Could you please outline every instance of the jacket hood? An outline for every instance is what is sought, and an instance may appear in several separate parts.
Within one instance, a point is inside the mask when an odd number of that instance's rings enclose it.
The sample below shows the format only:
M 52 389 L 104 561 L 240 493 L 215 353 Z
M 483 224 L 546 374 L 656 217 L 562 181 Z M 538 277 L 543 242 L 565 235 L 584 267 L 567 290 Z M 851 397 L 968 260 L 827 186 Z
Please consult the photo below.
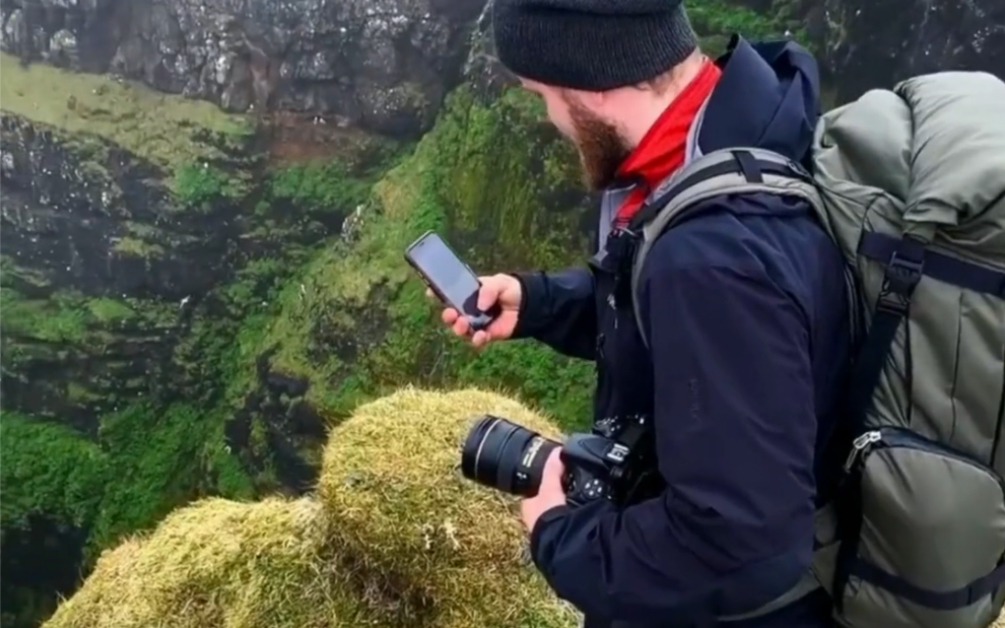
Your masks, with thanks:
M 816 61 L 808 51 L 793 41 L 776 41 L 752 43 L 734 34 L 726 53 L 716 61 L 723 73 L 707 102 L 700 118 L 697 141 L 701 153 L 738 146 L 753 147 L 771 150 L 797 161 L 804 161 L 812 145 L 814 129 L 819 115 L 819 71 Z

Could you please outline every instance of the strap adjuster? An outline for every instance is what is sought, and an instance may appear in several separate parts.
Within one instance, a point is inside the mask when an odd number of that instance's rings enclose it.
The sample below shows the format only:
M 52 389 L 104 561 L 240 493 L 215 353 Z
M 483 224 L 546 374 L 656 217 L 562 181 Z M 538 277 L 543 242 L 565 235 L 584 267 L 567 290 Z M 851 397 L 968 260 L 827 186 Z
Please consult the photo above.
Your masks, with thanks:
M 916 261 L 903 257 L 900 251 L 895 251 L 886 266 L 884 274 L 885 287 L 899 295 L 908 296 L 913 293 L 923 274 L 924 266 L 923 259 Z
M 889 312 L 900 315 L 904 315 L 908 308 L 910 300 L 924 273 L 924 265 L 925 243 L 915 238 L 905 235 L 901 239 L 897 248 L 891 255 L 884 269 L 884 280 L 877 304 L 877 310 Z

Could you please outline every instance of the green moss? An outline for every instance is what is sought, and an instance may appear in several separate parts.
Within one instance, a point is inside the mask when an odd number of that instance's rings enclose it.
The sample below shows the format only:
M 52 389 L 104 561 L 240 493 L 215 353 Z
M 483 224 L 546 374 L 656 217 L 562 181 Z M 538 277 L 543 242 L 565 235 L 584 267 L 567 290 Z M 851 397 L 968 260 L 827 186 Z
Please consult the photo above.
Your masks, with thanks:
M 479 103 L 463 87 L 452 94 L 433 131 L 423 138 L 411 155 L 379 181 L 363 214 L 359 239 L 324 248 L 308 262 L 299 278 L 289 282 L 277 296 L 282 311 L 270 324 L 261 346 L 274 349 L 273 369 L 310 380 L 309 401 L 333 418 L 345 416 L 360 402 L 409 382 L 447 387 L 469 384 L 509 389 L 553 412 L 568 425 L 587 421 L 593 366 L 563 358 L 535 343 L 508 343 L 478 354 L 442 330 L 436 305 L 424 297 L 422 284 L 403 260 L 402 253 L 409 242 L 431 228 L 442 232 L 481 271 L 556 266 L 579 261 L 586 250 L 586 237 L 577 229 L 581 217 L 575 207 L 549 206 L 549 193 L 563 189 L 578 190 L 580 182 L 573 152 L 542 119 L 542 108 L 530 95 L 513 89 L 490 107 Z
M 118 322 L 133 319 L 136 314 L 132 308 L 125 302 L 108 298 L 97 298 L 87 302 L 87 308 L 91 315 L 99 322 L 103 323 Z
M 326 211 L 341 210 L 355 202 L 363 202 L 373 181 L 353 177 L 350 165 L 340 161 L 318 161 L 302 164 L 295 164 L 273 171 L 268 179 L 268 190 L 272 199 L 285 201 L 305 211 Z
M 771 11 L 767 14 L 763 14 L 728 0 L 700 0 L 687 4 L 687 11 L 693 26 L 701 38 L 702 50 L 715 57 L 724 52 L 730 36 L 737 33 L 749 40 L 780 38 L 788 31 L 791 37 L 805 44 L 807 39 L 801 24 L 792 13 L 790 0 L 774 0 Z
M 172 188 L 180 201 L 187 207 L 198 207 L 207 211 L 213 202 L 222 199 L 237 200 L 249 191 L 247 176 L 231 175 L 205 161 L 197 163 L 187 163 L 177 168 L 174 173 Z
M 72 135 L 76 151 L 88 157 L 85 161 L 101 164 L 107 156 L 107 147 L 92 138 L 104 139 L 172 173 L 205 159 L 224 157 L 220 147 L 227 144 L 238 146 L 251 136 L 253 130 L 245 117 L 226 113 L 211 103 L 157 92 L 139 84 L 98 75 L 70 72 L 42 64 L 34 64 L 24 69 L 17 58 L 6 53 L 0 53 L 0 108 L 30 120 L 57 128 Z
M 18 265 L 10 256 L 4 255 L 0 255 L 0 280 L 3 284 L 8 285 L 15 281 L 19 281 L 35 288 L 45 288 L 49 287 L 50 283 L 47 277 L 42 272 L 35 270 L 22 267 Z M 0 306 L 2 306 L 2 299 L 0 299 Z
M 99 437 L 104 449 L 108 451 L 118 477 L 124 480 L 111 483 L 102 492 L 101 506 L 90 541 L 93 548 L 105 547 L 123 534 L 149 528 L 175 507 L 214 487 L 202 479 L 217 476 L 230 494 L 236 497 L 249 497 L 250 485 L 234 461 L 229 461 L 221 447 L 221 433 L 213 433 L 222 423 L 219 418 L 184 403 L 176 403 L 163 410 L 144 404 L 136 404 L 102 419 Z
M 0 521 L 3 529 L 25 525 L 28 516 L 34 513 L 42 513 L 68 524 L 86 527 L 93 520 L 98 510 L 104 490 L 111 477 L 108 456 L 95 444 L 60 425 L 38 421 L 5 410 L 0 415 L 0 476 L 3 489 L 3 507 L 0 511 Z
M 48 343 L 76 343 L 83 340 L 87 331 L 87 313 L 79 306 L 80 299 L 72 293 L 58 293 L 49 299 L 28 299 L 12 289 L 3 286 L 0 290 L 0 328 L 3 334 L 31 338 Z
M 0 330 L 12 344 L 22 341 L 47 343 L 56 348 L 76 345 L 98 348 L 109 340 L 108 330 L 115 325 L 129 321 L 151 327 L 164 322 L 164 305 L 135 299 L 89 298 L 73 290 L 62 290 L 43 298 L 28 298 L 12 288 L 4 286 L 0 288 Z M 10 279 L 4 276 L 3 283 Z
M 75 403 L 88 403 L 101 400 L 101 395 L 94 392 L 78 382 L 68 382 L 66 389 L 66 396 L 68 401 Z
M 162 246 L 158 244 L 129 236 L 123 236 L 114 240 L 112 244 L 112 251 L 129 256 L 148 258 L 151 257 L 162 257 L 165 252 Z

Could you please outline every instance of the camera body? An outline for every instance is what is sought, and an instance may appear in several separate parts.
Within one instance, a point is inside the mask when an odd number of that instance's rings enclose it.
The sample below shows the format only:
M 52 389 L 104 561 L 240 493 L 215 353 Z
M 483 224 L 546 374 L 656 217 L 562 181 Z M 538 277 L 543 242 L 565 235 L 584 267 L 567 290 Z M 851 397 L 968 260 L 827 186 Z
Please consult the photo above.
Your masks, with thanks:
M 470 431 L 462 448 L 461 471 L 466 478 L 503 492 L 530 498 L 538 493 L 545 463 L 552 450 L 560 446 L 565 473 L 562 479 L 567 501 L 573 507 L 598 499 L 607 499 L 619 505 L 626 505 L 645 497 L 662 487 L 653 452 L 654 444 L 647 417 L 640 415 L 597 421 L 591 433 L 572 433 L 564 444 L 554 441 L 503 418 L 487 415 L 478 419 Z
M 652 458 L 652 439 L 644 439 L 649 430 L 646 417 L 637 415 L 624 418 L 605 419 L 596 423 L 591 433 L 572 433 L 562 447 L 561 456 L 565 469 L 563 480 L 567 501 L 570 505 L 577 506 L 599 499 L 606 499 L 620 505 L 630 503 L 651 484 L 651 475 L 655 475 L 655 462 Z

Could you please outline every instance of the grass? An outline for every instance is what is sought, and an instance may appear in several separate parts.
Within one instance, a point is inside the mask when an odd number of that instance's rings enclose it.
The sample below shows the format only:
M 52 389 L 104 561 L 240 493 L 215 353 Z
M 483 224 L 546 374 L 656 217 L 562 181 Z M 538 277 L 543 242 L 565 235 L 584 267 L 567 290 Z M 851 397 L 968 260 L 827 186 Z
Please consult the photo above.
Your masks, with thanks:
M 44 628 L 200 628 L 207 625 L 235 628 L 332 628 L 364 626 L 394 626 L 398 628 L 562 628 L 576 626 L 577 615 L 555 597 L 524 555 L 525 537 L 514 511 L 515 499 L 459 478 L 455 470 L 458 446 L 475 414 L 493 411 L 554 436 L 555 424 L 513 401 L 494 394 L 475 390 L 447 393 L 409 389 L 358 408 L 353 418 L 331 431 L 318 493 L 295 499 L 270 497 L 256 503 L 208 498 L 172 512 L 150 533 L 125 538 L 118 546 L 103 553 L 81 588 L 59 606 Z
M 102 555 L 82 588 L 66 601 L 44 625 L 53 628 L 128 628 L 153 627 L 201 628 L 205 626 L 258 627 L 335 627 L 356 625 L 353 603 L 337 589 L 340 577 L 326 555 L 329 543 L 322 511 L 313 499 L 288 500 L 274 497 L 255 504 L 210 498 L 171 513 L 152 534 L 132 537 Z
M 212 103 L 157 92 L 138 83 L 117 80 L 106 76 L 70 72 L 43 64 L 33 64 L 26 68 L 21 66 L 17 57 L 0 52 L 0 109 L 61 130 L 76 137 L 98 136 L 172 173 L 203 159 L 219 157 L 221 152 L 209 142 L 197 137 L 197 133 L 208 131 L 219 136 L 239 141 L 250 136 L 252 130 L 243 116 L 225 113 Z

